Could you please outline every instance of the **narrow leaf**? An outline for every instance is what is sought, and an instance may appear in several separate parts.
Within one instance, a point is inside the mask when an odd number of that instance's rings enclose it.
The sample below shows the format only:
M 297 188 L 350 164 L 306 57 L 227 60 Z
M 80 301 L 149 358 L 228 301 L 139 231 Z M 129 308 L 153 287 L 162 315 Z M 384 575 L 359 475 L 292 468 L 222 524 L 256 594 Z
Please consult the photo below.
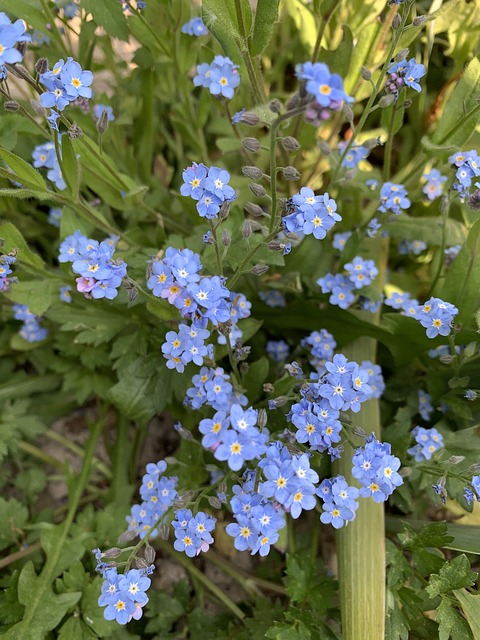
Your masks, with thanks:
M 252 56 L 261 54 L 270 42 L 278 16 L 279 0 L 258 0 L 253 29 L 250 40 L 250 51 Z
M 0 157 L 4 160 L 8 167 L 15 175 L 11 176 L 11 179 L 18 181 L 24 186 L 43 191 L 47 190 L 46 184 L 41 175 L 27 162 L 18 156 L 5 149 L 0 149 Z

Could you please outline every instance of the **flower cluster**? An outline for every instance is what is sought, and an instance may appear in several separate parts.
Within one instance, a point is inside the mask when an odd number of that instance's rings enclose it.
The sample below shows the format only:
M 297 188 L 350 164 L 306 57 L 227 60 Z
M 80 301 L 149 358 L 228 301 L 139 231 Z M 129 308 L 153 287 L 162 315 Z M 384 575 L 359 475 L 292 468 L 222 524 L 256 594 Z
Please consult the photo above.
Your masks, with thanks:
M 443 447 L 443 436 L 434 428 L 427 429 L 417 425 L 412 432 L 413 435 L 417 444 L 407 450 L 407 453 L 415 457 L 415 461 L 420 462 L 430 460 L 435 452 Z
M 231 406 L 237 403 L 243 406 L 247 404 L 248 400 L 245 396 L 237 394 L 229 381 L 230 377 L 222 368 L 218 367 L 214 369 L 205 367 L 201 367 L 199 374 L 193 376 L 192 381 L 193 386 L 187 390 L 184 402 L 185 406 L 190 406 L 194 409 L 198 409 L 205 404 L 211 407 L 216 411 L 229 411 Z
M 186 23 L 181 27 L 181 32 L 188 35 L 193 36 L 203 36 L 209 33 L 207 28 L 200 17 L 195 17 Z
M 162 346 L 162 352 L 167 360 L 166 365 L 169 369 L 174 369 L 180 373 L 184 371 L 185 365 L 192 361 L 198 366 L 202 366 L 204 358 L 208 355 L 212 356 L 208 348 L 205 344 L 205 340 L 210 336 L 210 332 L 199 324 L 194 323 L 190 326 L 183 323 L 179 325 L 179 332 L 171 331 L 167 332 L 164 343 Z
M 215 458 L 220 461 L 226 461 L 230 469 L 234 471 L 240 470 L 245 462 L 258 458 L 266 451 L 266 443 L 269 438 L 269 430 L 260 430 L 257 426 L 258 412 L 251 407 L 244 410 L 240 404 L 233 403 L 227 411 L 221 409 L 210 419 L 205 419 L 200 422 L 199 429 L 204 435 L 202 442 L 203 446 L 211 450 Z
M 216 518 L 212 517 L 200 511 L 194 517 L 190 509 L 182 509 L 175 512 L 175 518 L 172 522 L 175 534 L 174 548 L 180 552 L 184 552 L 189 557 L 193 557 L 199 554 L 201 551 L 206 552 L 214 541 L 211 532 L 215 529 Z
M 149 599 L 146 593 L 151 584 L 151 580 L 147 576 L 148 569 L 133 569 L 128 571 L 122 575 L 118 575 L 116 567 L 104 569 L 101 594 L 98 600 L 99 606 L 106 607 L 104 611 L 104 618 L 107 620 L 114 620 L 121 625 L 125 625 L 133 619 L 138 620 L 142 617 L 143 611 L 143 606 L 147 603 Z
M 464 496 L 468 504 L 471 504 L 475 499 L 480 502 L 480 475 L 476 475 L 471 478 L 471 484 L 473 488 L 473 492 L 470 487 L 466 487 L 464 491 Z
M 325 372 L 325 362 L 332 357 L 336 344 L 334 337 L 326 329 L 322 329 L 319 331 L 315 331 L 305 338 L 301 339 L 301 346 L 309 349 L 313 360 L 310 360 L 310 364 L 314 367 L 319 374 Z
M 324 294 L 331 294 L 329 299 L 330 303 L 338 306 L 343 309 L 349 308 L 355 301 L 355 292 L 370 284 L 378 274 L 378 270 L 372 260 L 364 260 L 360 256 L 356 256 L 351 263 L 347 263 L 344 268 L 348 275 L 338 274 L 335 275 L 328 273 L 316 281 Z
M 12 23 L 5 13 L 0 12 L 0 76 L 3 81 L 7 76 L 7 70 L 4 64 L 14 64 L 20 62 L 23 56 L 21 52 L 15 45 L 21 42 L 31 42 L 31 36 L 25 33 L 26 29 L 26 25 L 24 21 L 20 19 Z
M 23 322 L 23 324 L 18 334 L 25 340 L 29 342 L 38 342 L 44 340 L 48 334 L 48 330 L 40 326 L 40 317 L 32 313 L 26 305 L 18 304 L 13 305 L 14 318 Z
M 267 353 L 271 359 L 278 363 L 283 362 L 288 358 L 290 352 L 289 345 L 283 340 L 273 341 L 275 340 L 268 340 L 265 348 Z
M 202 163 L 198 164 L 195 162 L 182 173 L 184 182 L 179 190 L 183 196 L 188 196 L 197 202 L 197 210 L 200 216 L 209 219 L 217 218 L 223 203 L 229 203 L 236 199 L 236 195 L 234 190 L 228 183 L 230 179 L 230 174 L 225 170 L 218 167 L 212 167 L 208 168 Z
M 423 304 L 417 307 L 415 318 L 419 321 L 422 326 L 427 329 L 426 334 L 428 338 L 436 338 L 438 335 L 445 336 L 449 335 L 454 317 L 458 314 L 458 309 L 451 303 L 445 302 L 438 298 L 432 297 Z
M 336 212 L 337 206 L 335 200 L 331 199 L 328 193 L 321 195 L 316 195 L 311 188 L 303 187 L 300 192 L 292 197 L 290 203 L 294 211 L 282 219 L 283 226 L 286 232 L 301 233 L 307 235 L 313 234 L 316 239 L 324 239 L 328 230 L 332 228 L 336 222 L 342 219 L 340 215 Z
M 0 292 L 7 292 L 11 283 L 13 279 L 8 277 L 12 272 L 10 266 L 16 262 L 16 257 L 12 255 L 1 254 L 0 257 Z
M 418 92 L 421 92 L 421 87 L 418 81 L 426 74 L 426 70 L 425 66 L 416 62 L 414 58 L 413 58 L 408 61 L 404 60 L 393 63 L 388 69 L 389 78 L 386 83 L 386 90 L 387 94 L 393 94 L 397 99 L 401 89 L 405 86 L 413 89 Z
M 371 362 L 367 360 L 360 363 L 360 368 L 366 371 L 369 376 L 368 380 L 368 384 L 372 390 L 371 397 L 376 398 L 380 398 L 385 390 L 385 384 L 384 380 L 380 366 Z
M 44 168 L 48 169 L 47 178 L 54 183 L 59 190 L 66 190 L 66 184 L 62 174 L 60 164 L 56 154 L 55 145 L 51 142 L 47 142 L 36 146 L 32 153 L 33 161 L 33 166 L 36 168 Z M 59 147 L 61 152 L 61 136 L 59 136 Z
M 456 169 L 455 177 L 456 179 L 452 185 L 455 190 L 457 190 L 463 200 L 469 195 L 469 190 L 472 185 L 472 182 L 475 178 L 480 176 L 480 157 L 474 149 L 466 152 L 459 152 L 449 157 L 448 160 Z M 480 183 L 475 183 L 478 187 Z
M 396 488 L 403 484 L 403 480 L 398 471 L 400 464 L 400 460 L 391 454 L 391 445 L 388 443 L 380 443 L 373 434 L 366 439 L 365 446 L 357 449 L 352 459 L 353 465 L 352 472 L 353 477 L 357 479 L 361 486 L 359 493 L 360 497 L 370 497 L 377 503 L 386 501 Z
M 404 210 L 410 207 L 411 203 L 407 196 L 408 194 L 406 190 L 402 185 L 389 182 L 387 182 L 382 185 L 380 192 L 380 204 L 376 211 L 384 213 L 390 212 L 396 215 L 400 214 Z
M 167 477 L 162 475 L 167 467 L 166 463 L 162 460 L 155 464 L 150 462 L 146 467 L 146 473 L 143 477 L 140 489 L 140 495 L 143 502 L 139 505 L 133 505 L 129 516 L 127 516 L 128 530 L 133 531 L 142 539 L 148 533 L 150 538 L 158 535 L 158 524 L 162 517 L 172 505 L 178 496 L 176 489 L 177 481 L 176 477 Z
M 360 162 L 368 156 L 370 152 L 368 148 L 364 146 L 360 145 L 358 146 L 352 146 L 341 162 L 341 166 L 350 169 L 356 168 Z M 344 151 L 348 143 L 345 141 L 338 144 L 339 151 Z
M 409 241 L 407 240 L 403 240 L 399 242 L 398 250 L 401 255 L 418 255 L 427 249 L 427 245 L 424 241 L 418 240 Z
M 325 524 L 331 524 L 336 529 L 340 528 L 349 522 L 355 519 L 356 511 L 358 507 L 357 499 L 359 495 L 359 491 L 356 487 L 348 485 L 343 476 L 340 475 L 333 478 L 323 480 L 319 486 L 316 493 L 323 502 L 323 511 L 320 517 L 321 522 Z
M 419 405 L 418 407 L 418 411 L 422 419 L 428 422 L 431 418 L 431 416 L 434 410 L 432 403 L 432 399 L 430 395 L 426 392 L 419 388 L 418 393 L 418 401 Z
M 126 265 L 122 259 L 113 260 L 113 256 L 118 238 L 113 236 L 101 242 L 86 237 L 79 230 L 72 235 L 67 237 L 60 246 L 59 263 L 71 262 L 73 271 L 81 276 L 76 279 L 78 292 L 84 293 L 85 297 L 97 299 L 104 298 L 111 300 L 117 296 L 122 280 L 127 274 Z
M 447 179 L 447 177 L 442 175 L 438 169 L 432 169 L 431 171 L 423 175 L 422 178 L 427 181 L 422 190 L 425 195 L 429 201 L 432 201 L 439 197 L 443 194 L 443 184 Z
M 345 101 L 348 103 L 353 102 L 353 98 L 347 95 L 345 91 L 342 78 L 337 73 L 331 73 L 328 66 L 323 63 L 316 63 L 307 62 L 296 65 L 295 72 L 298 79 L 305 81 L 305 89 L 311 98 L 306 113 L 306 120 L 317 126 L 319 125 L 321 121 L 329 118 L 331 111 L 339 111 Z
M 286 307 L 286 302 L 285 295 L 281 292 L 275 289 L 271 289 L 267 291 L 259 291 L 258 294 L 259 298 L 268 306 L 272 308 L 282 307 Z
M 235 522 L 227 525 L 226 532 L 235 539 L 234 544 L 235 548 L 240 551 L 251 550 L 252 555 L 258 552 L 262 556 L 268 555 L 271 545 L 278 541 L 278 531 L 285 526 L 284 510 L 278 505 L 254 489 L 255 484 L 253 472 L 245 472 L 247 479 L 242 486 L 238 485 L 233 486 L 233 496 L 230 502 Z
M 52 70 L 48 70 L 40 75 L 39 81 L 47 90 L 40 95 L 40 104 L 46 108 L 55 108 L 59 111 L 63 111 L 66 106 L 80 97 L 89 100 L 92 96 L 92 91 L 90 87 L 93 81 L 93 74 L 89 71 L 83 70 L 79 63 L 69 56 L 65 62 L 62 58 L 56 62 Z
M 197 66 L 197 74 L 193 80 L 195 86 L 201 86 L 209 89 L 211 94 L 217 96 L 222 96 L 228 99 L 232 99 L 234 95 L 234 90 L 240 83 L 240 76 L 238 72 L 239 66 L 233 63 L 231 59 L 223 56 L 217 55 L 211 64 L 203 63 Z

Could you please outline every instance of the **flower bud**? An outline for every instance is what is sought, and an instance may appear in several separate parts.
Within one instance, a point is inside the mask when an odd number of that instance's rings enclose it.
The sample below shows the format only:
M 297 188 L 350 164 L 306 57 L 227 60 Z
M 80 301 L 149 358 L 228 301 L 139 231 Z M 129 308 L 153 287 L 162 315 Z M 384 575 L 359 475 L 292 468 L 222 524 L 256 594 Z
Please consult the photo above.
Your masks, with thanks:
M 270 383 L 264 383 L 263 385 L 263 389 L 264 393 L 270 394 L 271 393 L 274 391 L 274 386 Z
M 158 528 L 159 532 L 159 535 L 162 540 L 168 540 L 169 536 L 169 526 L 166 522 L 162 522 Z
M 349 123 L 353 123 L 354 116 L 352 108 L 345 102 L 343 105 L 342 110 L 345 117 L 348 121 Z
M 248 362 L 241 362 L 239 368 L 240 373 L 243 377 L 244 376 L 248 373 L 250 367 L 249 366 Z
M 230 234 L 227 229 L 224 229 L 222 233 L 222 237 L 221 241 L 223 246 L 228 247 L 231 243 L 231 238 Z
M 453 455 L 449 457 L 448 462 L 452 464 L 458 464 L 464 460 L 465 458 L 465 456 L 457 456 Z
M 106 109 L 104 109 L 101 114 L 97 121 L 97 122 L 96 126 L 98 133 L 102 134 L 107 130 L 109 123 L 108 117 L 108 113 Z
M 35 65 L 35 69 L 38 74 L 41 75 L 47 72 L 48 70 L 48 60 L 45 58 L 39 58 L 36 63 Z
M 288 399 L 286 396 L 278 396 L 278 397 L 268 402 L 274 403 L 274 404 L 276 408 L 281 407 L 285 405 Z
M 478 463 L 474 463 L 476 464 L 471 465 L 469 469 L 470 472 L 475 475 L 476 474 L 480 473 L 480 464 Z
M 382 144 L 380 138 L 370 138 L 363 142 L 362 141 L 362 146 L 366 147 L 369 151 L 370 150 Z
M 175 457 L 171 456 L 164 458 L 164 462 L 165 461 L 167 465 L 172 465 L 177 463 L 177 459 Z
M 396 30 L 397 29 L 401 26 L 401 18 L 399 14 L 397 12 L 394 17 L 392 21 L 392 28 Z
M 246 137 L 243 141 L 242 143 L 245 150 L 252 153 L 257 153 L 260 149 L 260 143 L 256 138 L 250 137 Z
M 242 173 L 247 177 L 253 180 L 259 180 L 263 177 L 263 173 L 261 169 L 257 167 L 253 166 L 243 166 L 241 169 Z
M 32 99 L 30 101 L 31 106 L 38 116 L 45 116 L 46 114 L 46 109 L 38 102 Z
M 241 117 L 241 122 L 249 126 L 254 126 L 260 123 L 260 119 L 258 115 L 252 112 L 244 112 L 242 116 Z
M 269 266 L 267 265 L 259 264 L 254 266 L 251 270 L 252 275 L 260 276 L 264 274 L 269 271 Z
M 415 18 L 412 23 L 414 27 L 418 27 L 421 26 L 427 22 L 428 18 L 428 17 L 424 15 L 420 15 Z
M 285 179 L 289 181 L 295 181 L 300 179 L 300 174 L 296 168 L 292 166 L 288 166 L 283 169 L 283 174 Z
M 257 222 L 253 220 L 250 220 L 250 224 L 253 232 L 258 231 L 259 231 L 265 228 Z
M 276 241 L 270 241 L 267 245 L 270 250 L 274 251 L 278 251 L 282 250 L 282 245 L 280 242 Z
M 403 467 L 398 471 L 399 475 L 403 478 L 407 477 L 411 474 L 412 470 L 412 468 L 410 467 Z
M 123 544 L 131 541 L 135 538 L 136 538 L 138 534 L 135 530 L 127 530 L 119 536 L 117 540 L 118 544 Z
M 242 226 L 242 237 L 245 238 L 249 238 L 252 234 L 252 228 L 251 224 L 249 220 L 245 220 Z
M 68 135 L 71 141 L 79 138 L 83 136 L 83 132 L 81 128 L 78 126 L 76 122 L 73 122 L 70 127 L 68 131 Z
M 219 213 L 219 216 L 222 220 L 227 218 L 229 214 L 230 208 L 230 202 L 224 201 L 221 206 Z
M 121 549 L 117 547 L 113 547 L 102 553 L 102 556 L 106 558 L 115 558 L 119 556 L 122 552 L 122 549 Z
M 262 197 L 266 195 L 266 191 L 263 186 L 256 183 L 251 183 L 250 182 L 249 187 L 253 194 L 258 197 Z
M 364 439 L 366 439 L 367 435 L 365 431 L 360 427 L 359 426 L 355 426 L 352 431 L 355 436 L 360 437 Z
M 31 83 L 35 83 L 35 81 L 24 66 L 20 64 L 16 63 L 14 64 L 8 64 L 7 67 L 10 72 L 16 77 L 27 81 Z
M 283 147 L 286 151 L 297 151 L 300 147 L 298 140 L 291 136 L 286 136 L 281 142 L 281 143 Z
M 299 93 L 295 93 L 288 101 L 286 104 L 286 109 L 289 110 L 297 108 L 300 104 L 302 100 L 302 99 Z M 303 87 L 302 90 L 305 94 L 305 91 Z
M 403 105 L 404 109 L 408 109 L 413 103 L 413 101 L 412 99 L 408 99 L 404 101 Z
M 257 425 L 261 428 L 265 427 L 267 423 L 268 419 L 268 415 L 266 410 L 264 409 L 266 408 L 262 408 L 258 410 L 257 419 Z
M 262 208 L 258 205 L 250 202 L 245 205 L 245 211 L 249 214 L 255 217 L 261 217 L 265 215 L 265 213 Z
M 395 55 L 394 60 L 396 62 L 401 62 L 406 59 L 409 53 L 409 48 L 405 48 L 401 50 Z
M 387 94 L 389 95 L 382 96 L 378 102 L 378 106 L 381 108 L 385 108 L 390 106 L 394 102 L 395 98 L 393 94 Z
M 222 505 L 221 501 L 215 496 L 210 496 L 208 499 L 208 501 L 211 507 L 215 509 L 220 509 Z
M 476 191 L 469 197 L 469 198 L 467 202 L 468 206 L 473 210 L 476 211 L 480 211 L 480 189 Z
M 274 99 L 270 101 L 269 106 L 270 111 L 271 111 L 276 114 L 280 114 L 282 109 L 282 105 L 280 101 L 278 99 Z
M 331 148 L 325 141 L 321 140 L 317 142 L 317 144 L 323 156 L 329 156 L 331 153 Z
M 15 112 L 19 111 L 20 106 L 16 101 L 12 100 L 8 100 L 6 101 L 5 101 L 3 106 L 6 111 Z
M 440 356 L 439 360 L 444 364 L 451 364 L 452 362 L 456 357 L 451 355 L 446 354 L 441 356 Z
M 360 72 L 362 78 L 367 81 L 371 80 L 372 77 L 372 73 L 371 72 L 367 67 L 363 66 L 362 65 Z
M 147 545 L 144 551 L 144 555 L 145 559 L 148 564 L 149 565 L 153 563 L 155 559 L 156 553 L 153 547 L 149 545 Z
M 21 41 L 23 42 L 17 42 L 16 44 L 16 48 L 20 53 L 22 56 L 23 57 L 24 56 L 26 52 L 27 46 L 25 41 Z

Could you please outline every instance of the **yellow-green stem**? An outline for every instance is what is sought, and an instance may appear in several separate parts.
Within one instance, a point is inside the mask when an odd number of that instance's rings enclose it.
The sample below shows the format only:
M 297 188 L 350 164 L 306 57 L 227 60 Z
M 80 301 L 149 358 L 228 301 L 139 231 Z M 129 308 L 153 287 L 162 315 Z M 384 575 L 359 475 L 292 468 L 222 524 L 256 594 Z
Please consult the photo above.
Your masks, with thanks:
M 337 532 L 337 547 L 343 640 L 384 640 L 385 598 L 385 549 L 384 526 L 384 504 L 376 504 L 372 499 L 360 499 L 359 507 L 354 521 Z M 381 435 L 379 404 L 378 399 L 371 399 L 363 405 L 360 412 L 354 415 L 354 422 L 369 435 L 373 430 L 379 440 Z M 378 290 L 382 289 L 388 254 L 388 239 L 377 238 L 367 242 L 361 256 L 374 259 L 379 269 L 379 274 L 375 283 Z M 360 363 L 367 360 L 375 363 L 377 343 L 372 337 L 360 337 L 344 348 L 343 352 L 348 359 Z M 345 443 L 342 457 L 337 464 L 337 473 L 344 476 L 349 485 L 357 484 L 352 475 L 352 457 L 354 450 L 350 444 Z M 358 311 L 358 317 L 378 323 L 380 316 Z M 363 443 L 358 437 L 358 446 Z

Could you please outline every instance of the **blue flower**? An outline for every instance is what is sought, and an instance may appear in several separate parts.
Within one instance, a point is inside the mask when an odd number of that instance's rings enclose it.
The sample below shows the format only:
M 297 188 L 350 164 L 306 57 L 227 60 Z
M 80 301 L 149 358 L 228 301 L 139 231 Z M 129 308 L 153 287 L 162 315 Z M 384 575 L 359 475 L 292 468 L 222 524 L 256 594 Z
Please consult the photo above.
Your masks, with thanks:
M 317 63 L 305 62 L 307 63 L 297 65 L 295 71 L 297 78 L 306 81 L 305 87 L 307 92 L 313 96 L 318 104 L 324 108 L 335 108 L 344 101 L 352 103 L 353 99 L 345 93 L 342 78 L 337 74 L 331 73 L 327 65 L 323 63 Z
M 240 77 L 238 73 L 238 65 L 235 65 L 228 57 L 216 56 L 210 66 L 206 62 L 197 66 L 197 74 L 194 78 L 194 85 L 209 88 L 211 95 L 221 95 L 228 99 L 233 98 L 234 90 L 240 83 Z
M 110 596 L 108 600 L 107 606 L 104 612 L 104 616 L 106 620 L 116 620 L 119 624 L 124 625 L 131 619 L 136 610 L 135 603 L 130 599 L 128 593 L 117 591 L 114 595 Z
M 127 572 L 126 574 L 119 576 L 118 587 L 120 591 L 126 593 L 131 600 L 140 604 L 143 605 L 148 601 L 148 597 L 145 592 L 147 591 L 151 584 L 151 580 L 142 574 L 139 570 L 134 569 Z
M 194 17 L 189 21 L 183 25 L 182 24 L 181 31 L 183 33 L 192 36 L 199 36 L 208 35 L 208 30 L 202 21 L 200 17 Z
M 443 447 L 443 437 L 435 428 L 427 429 L 416 425 L 412 432 L 413 435 L 417 444 L 406 451 L 411 455 L 414 455 L 416 461 L 420 462 L 431 459 L 434 453 Z

